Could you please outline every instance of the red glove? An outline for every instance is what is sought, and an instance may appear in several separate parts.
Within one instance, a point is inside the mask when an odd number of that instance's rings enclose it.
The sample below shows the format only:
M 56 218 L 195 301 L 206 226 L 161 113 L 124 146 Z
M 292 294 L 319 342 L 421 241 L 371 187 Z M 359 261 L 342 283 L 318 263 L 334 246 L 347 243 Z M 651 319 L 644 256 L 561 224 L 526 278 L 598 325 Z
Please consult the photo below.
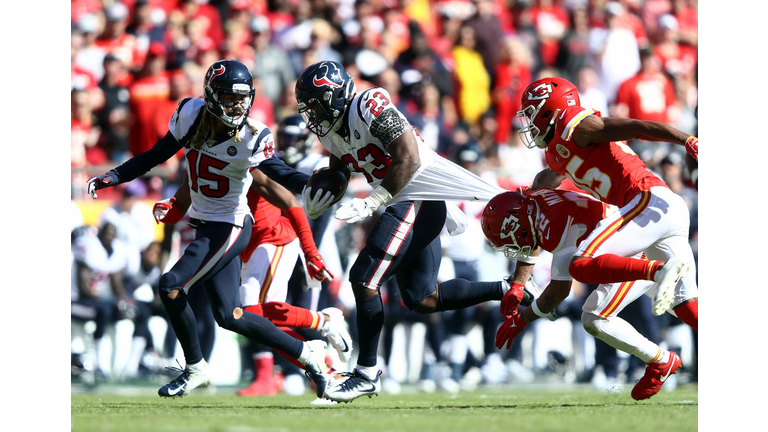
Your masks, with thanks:
M 698 138 L 694 136 L 690 136 L 686 141 L 685 145 L 687 153 L 697 161 L 698 161 Z
M 307 267 L 308 273 L 311 278 L 319 281 L 328 280 L 332 280 L 333 276 L 327 268 L 325 263 L 321 255 L 317 251 L 313 254 L 306 254 L 305 256 Z
M 515 282 L 510 282 L 511 286 L 510 290 L 506 292 L 501 300 L 500 309 L 501 314 L 506 317 L 511 315 L 517 311 L 524 294 L 524 289 L 525 285 Z
M 167 224 L 175 224 L 184 216 L 175 204 L 176 198 L 171 196 L 171 198 L 159 201 L 154 204 L 153 211 L 153 215 L 158 225 L 161 221 Z
M 496 334 L 496 340 L 495 344 L 496 348 L 501 349 L 506 343 L 506 349 L 510 349 L 513 341 L 518 334 L 520 334 L 528 323 L 523 318 L 522 313 L 515 313 L 508 317 L 499 328 Z

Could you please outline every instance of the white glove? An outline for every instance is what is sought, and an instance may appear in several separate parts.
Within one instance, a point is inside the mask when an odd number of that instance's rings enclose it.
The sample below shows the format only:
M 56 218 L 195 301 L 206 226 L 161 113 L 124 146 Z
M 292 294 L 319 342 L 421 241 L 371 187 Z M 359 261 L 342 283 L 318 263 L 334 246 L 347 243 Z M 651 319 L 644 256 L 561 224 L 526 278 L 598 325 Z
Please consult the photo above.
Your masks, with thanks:
M 335 217 L 340 220 L 344 220 L 348 224 L 358 222 L 370 216 L 381 206 L 393 198 L 390 193 L 382 186 L 378 186 L 374 190 L 366 199 L 355 198 L 344 204 L 335 212 Z
M 310 197 L 310 189 L 305 186 L 302 192 L 303 205 L 306 213 L 310 218 L 315 219 L 319 217 L 328 209 L 335 198 L 330 191 L 323 194 L 323 189 L 319 189 L 315 192 L 314 197 Z
M 97 195 L 96 191 L 108 187 L 113 186 L 119 183 L 118 175 L 113 169 L 106 173 L 107 174 L 92 177 L 87 180 L 87 192 L 91 195 L 93 199 L 97 199 Z

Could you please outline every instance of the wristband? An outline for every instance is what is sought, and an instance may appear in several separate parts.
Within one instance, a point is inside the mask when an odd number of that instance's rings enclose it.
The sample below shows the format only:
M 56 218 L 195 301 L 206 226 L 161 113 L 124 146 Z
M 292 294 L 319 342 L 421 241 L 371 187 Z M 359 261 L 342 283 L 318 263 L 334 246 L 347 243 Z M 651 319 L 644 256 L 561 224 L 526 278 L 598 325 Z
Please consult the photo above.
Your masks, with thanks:
M 286 210 L 286 216 L 299 239 L 302 250 L 305 255 L 317 254 L 317 250 L 307 218 L 304 208 L 300 206 L 294 206 L 296 207 L 291 207 Z
M 387 189 L 380 185 L 372 191 L 368 198 L 375 208 L 380 207 L 385 204 L 392 199 L 392 195 L 390 193 Z
M 548 314 L 542 312 L 539 308 L 537 303 L 538 301 L 537 300 L 533 302 L 532 301 L 531 305 L 533 312 L 539 317 L 544 318 L 548 318 Z
M 174 203 L 170 208 L 166 215 L 161 221 L 163 223 L 172 225 L 177 223 L 181 220 L 184 215 L 180 210 Z
M 692 141 L 696 141 L 699 139 L 695 136 L 689 136 L 686 141 L 685 144 L 686 147 L 690 145 Z

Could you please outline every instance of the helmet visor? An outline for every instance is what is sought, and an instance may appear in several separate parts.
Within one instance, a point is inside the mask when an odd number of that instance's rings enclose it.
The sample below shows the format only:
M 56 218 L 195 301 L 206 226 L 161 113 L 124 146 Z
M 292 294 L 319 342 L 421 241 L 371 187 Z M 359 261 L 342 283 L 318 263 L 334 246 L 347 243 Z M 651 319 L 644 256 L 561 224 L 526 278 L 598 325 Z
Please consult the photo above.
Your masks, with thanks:
M 316 99 L 311 99 L 307 104 L 299 104 L 299 112 L 305 120 L 308 129 L 312 132 L 321 137 L 327 135 L 332 129 L 334 122 L 331 121 L 331 117 L 323 105 Z

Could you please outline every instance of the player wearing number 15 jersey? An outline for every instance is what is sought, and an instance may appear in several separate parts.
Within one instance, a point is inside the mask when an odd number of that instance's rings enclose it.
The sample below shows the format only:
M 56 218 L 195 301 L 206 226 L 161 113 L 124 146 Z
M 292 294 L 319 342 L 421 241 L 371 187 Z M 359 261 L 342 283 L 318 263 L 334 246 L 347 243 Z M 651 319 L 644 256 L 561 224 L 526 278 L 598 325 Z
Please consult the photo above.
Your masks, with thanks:
M 179 377 L 157 391 L 161 397 L 177 397 L 186 395 L 196 387 L 209 385 L 211 381 L 206 361 L 203 357 L 196 329 L 195 316 L 185 298 L 190 289 L 205 290 L 210 301 L 214 317 L 219 326 L 287 354 L 301 362 L 321 394 L 327 385 L 328 377 L 325 367 L 325 342 L 320 340 L 303 342 L 278 329 L 274 324 L 262 316 L 243 310 L 239 295 L 241 264 L 240 255 L 249 243 L 253 221 L 248 205 L 247 192 L 253 186 L 261 195 L 289 196 L 296 204 L 287 211 L 295 216 L 296 223 L 308 227 L 308 222 L 300 205 L 292 194 L 255 167 L 272 154 L 273 136 L 266 126 L 248 117 L 254 94 L 252 76 L 247 67 L 234 59 L 214 62 L 204 77 L 204 99 L 188 98 L 181 101 L 169 122 L 169 132 L 148 151 L 135 156 L 106 174 L 88 179 L 88 191 L 95 199 L 97 190 L 135 179 L 183 149 L 186 157 L 190 203 L 190 223 L 196 230 L 195 238 L 174 266 L 159 281 L 160 296 L 184 353 L 186 364 Z M 163 219 L 181 218 L 182 213 L 169 199 Z M 319 255 L 311 257 L 318 267 L 318 278 L 323 279 L 324 263 Z
M 564 176 L 599 200 L 620 207 L 620 211 L 582 242 L 570 266 L 570 274 L 582 283 L 609 283 L 639 280 L 653 281 L 660 286 L 659 293 L 668 293 L 666 286 L 674 286 L 673 295 L 662 295 L 654 299 L 654 313 L 659 316 L 671 308 L 685 322 L 697 330 L 698 314 L 694 258 L 688 240 L 690 218 L 687 206 L 681 197 L 670 190 L 664 182 L 648 170 L 643 162 L 621 141 L 633 138 L 682 144 L 696 161 L 699 140 L 663 123 L 622 118 L 603 118 L 599 112 L 581 107 L 577 88 L 567 80 L 560 78 L 543 78 L 530 84 L 524 92 L 518 116 L 525 123 L 520 132 L 526 146 L 544 148 L 549 169 L 537 176 L 539 186 L 557 187 Z M 630 258 L 643 251 L 649 260 Z
M 356 301 L 359 354 L 354 372 L 342 373 L 326 391 L 326 397 L 332 400 L 348 402 L 360 396 L 378 394 L 381 387 L 380 371 L 377 365 L 377 349 L 384 319 L 380 287 L 391 277 L 396 277 L 405 305 L 411 310 L 423 314 L 466 307 L 488 300 L 499 300 L 510 287 L 507 281 L 475 282 L 459 279 L 436 283 L 442 254 L 439 235 L 450 211 L 457 210 L 449 218 L 456 223 L 463 215 L 454 204 L 449 211 L 445 200 L 487 200 L 502 191 L 429 149 L 403 115 L 394 105 L 385 89 L 376 86 L 357 94 L 352 79 L 338 62 L 324 61 L 309 66 L 298 79 L 295 90 L 299 113 L 306 119 L 308 127 L 330 153 L 329 167 L 343 171 L 349 180 L 352 172 L 363 174 L 374 191 L 366 198 L 356 198 L 342 205 L 335 213 L 336 218 L 352 223 L 365 219 L 382 206 L 387 206 L 370 231 L 365 244 L 348 273 Z M 322 190 L 305 189 L 303 196 L 307 212 L 312 218 L 320 215 L 330 206 L 322 197 Z

